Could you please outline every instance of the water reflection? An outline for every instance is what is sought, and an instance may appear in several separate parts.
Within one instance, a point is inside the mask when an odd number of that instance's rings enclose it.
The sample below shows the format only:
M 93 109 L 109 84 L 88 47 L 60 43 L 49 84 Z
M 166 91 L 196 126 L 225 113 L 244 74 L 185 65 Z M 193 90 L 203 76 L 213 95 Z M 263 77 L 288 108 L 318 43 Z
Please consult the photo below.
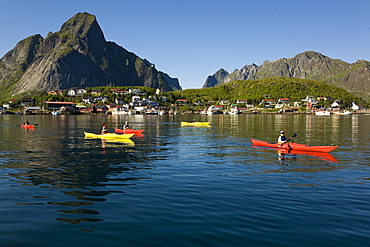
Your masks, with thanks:
M 240 116 L 196 116 L 201 121 L 209 120 L 213 124 L 208 128 L 180 127 L 180 119 L 158 116 L 126 116 L 89 116 L 72 117 L 65 116 L 52 118 L 41 116 L 30 121 L 41 123 L 37 129 L 23 132 L 20 127 L 13 127 L 18 120 L 4 122 L 0 131 L 2 139 L 0 145 L 0 156 L 1 176 L 11 188 L 17 187 L 23 189 L 11 203 L 20 206 L 46 205 L 57 213 L 55 220 L 71 224 L 92 223 L 107 220 L 101 208 L 109 202 L 109 197 L 113 194 L 129 195 L 128 190 L 134 188 L 145 180 L 155 181 L 151 172 L 160 166 L 168 168 L 159 171 L 170 174 L 161 175 L 162 180 L 172 180 L 171 186 L 178 186 L 176 179 L 181 178 L 186 183 L 198 185 L 192 180 L 184 180 L 187 175 L 202 176 L 220 186 L 225 180 L 218 182 L 219 175 L 229 175 L 228 181 L 236 181 L 233 176 L 237 174 L 259 175 L 270 173 L 280 173 L 289 171 L 306 173 L 339 169 L 329 164 L 338 162 L 331 154 L 290 151 L 278 153 L 275 149 L 258 152 L 251 151 L 249 138 L 276 140 L 276 133 L 282 129 L 299 132 L 299 142 L 314 144 L 339 144 L 350 149 L 349 143 L 361 149 L 361 154 L 367 154 L 368 140 L 367 119 L 357 116 L 339 118 L 331 122 L 330 118 L 319 118 L 310 115 L 304 116 L 270 115 L 265 116 L 261 114 Z M 82 131 L 95 131 L 99 129 L 102 122 L 107 122 L 110 127 L 119 126 L 126 119 L 138 129 L 145 128 L 145 136 L 121 142 L 116 140 L 85 139 Z M 357 163 L 368 165 L 368 156 L 359 155 Z M 174 193 L 158 183 L 156 189 L 169 194 Z M 130 195 L 140 201 L 141 194 Z M 348 162 L 352 162 L 350 152 L 347 152 Z M 269 166 L 269 161 L 277 166 Z M 156 206 L 164 204 L 160 201 Z
M 137 181 L 152 178 L 146 173 L 142 173 L 141 170 L 154 169 L 150 160 L 154 157 L 138 157 L 135 153 L 135 143 L 131 140 L 119 140 L 87 139 L 78 136 L 49 134 L 47 130 L 41 131 L 22 131 L 10 132 L 6 142 L 1 145 L 0 161 L 2 176 L 13 182 L 12 187 L 36 186 L 40 189 L 33 195 L 19 197 L 23 201 L 14 203 L 19 206 L 48 205 L 55 206 L 57 212 L 66 214 L 66 217 L 59 217 L 55 220 L 68 223 L 75 224 L 83 222 L 98 222 L 104 219 L 99 217 L 100 213 L 97 204 L 107 201 L 107 197 L 114 193 L 125 193 L 123 187 L 136 185 Z M 75 218 L 71 215 L 86 215 L 86 217 Z

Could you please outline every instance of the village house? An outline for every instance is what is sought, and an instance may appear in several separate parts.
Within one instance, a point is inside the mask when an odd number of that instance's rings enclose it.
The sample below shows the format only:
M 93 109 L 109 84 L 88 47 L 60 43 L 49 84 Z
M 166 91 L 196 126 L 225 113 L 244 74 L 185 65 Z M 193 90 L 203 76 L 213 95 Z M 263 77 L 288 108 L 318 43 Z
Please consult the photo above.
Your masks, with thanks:
M 139 102 L 140 100 L 140 96 L 135 96 L 137 95 L 133 96 L 132 97 L 132 102 Z
M 139 89 L 129 89 L 129 93 L 138 94 L 142 93 L 141 92 L 141 90 Z
M 307 95 L 306 98 L 301 100 L 302 104 L 308 108 L 312 108 L 312 107 L 316 106 L 317 102 L 318 103 L 317 99 L 313 96 L 311 95 Z
M 351 109 L 354 110 L 361 110 L 365 108 L 361 105 L 357 105 L 356 103 L 352 102 L 352 106 Z
M 188 100 L 184 99 L 178 99 L 177 102 L 180 106 L 180 104 L 184 105 L 182 104 L 187 104 L 188 102 Z
M 76 90 L 74 89 L 69 89 L 67 92 L 67 96 L 76 96 Z
M 95 96 L 94 101 L 98 101 L 105 102 L 109 100 L 110 99 L 106 96 L 99 96 L 101 97 L 96 97 Z
M 6 110 L 12 109 L 11 108 L 9 103 L 4 103 L 6 104 L 3 104 L 2 108 Z
M 90 98 L 83 98 L 82 101 L 84 104 L 92 104 L 93 102 L 92 98 L 88 97 Z
M 24 106 L 28 106 L 33 104 L 33 99 L 31 98 L 23 98 L 21 101 L 21 105 Z
M 50 111 L 57 111 L 61 109 L 63 107 L 70 110 L 75 109 L 76 105 L 76 103 L 72 102 L 67 102 L 49 101 L 45 101 L 41 103 L 41 110 Z
M 247 103 L 247 100 L 243 99 L 239 99 L 235 102 L 238 104 L 243 104 Z
M 121 90 L 123 89 L 114 88 L 116 89 L 111 89 L 111 93 L 118 94 L 125 94 L 128 92 L 125 90 Z
M 102 93 L 102 89 L 92 89 L 91 92 L 93 94 L 101 94 Z
M 121 99 L 117 98 L 116 97 L 115 102 L 117 105 L 122 105 L 127 103 L 123 100 L 125 99 Z
M 275 108 L 284 108 L 282 107 L 286 106 L 290 104 L 290 99 L 288 98 L 279 98 L 277 104 L 276 103 Z
M 263 99 L 261 103 L 260 104 L 260 105 L 264 105 L 266 109 L 267 108 L 273 108 L 276 104 L 276 100 L 274 99 Z
M 331 105 L 332 108 L 341 108 L 342 106 L 342 100 L 335 100 Z

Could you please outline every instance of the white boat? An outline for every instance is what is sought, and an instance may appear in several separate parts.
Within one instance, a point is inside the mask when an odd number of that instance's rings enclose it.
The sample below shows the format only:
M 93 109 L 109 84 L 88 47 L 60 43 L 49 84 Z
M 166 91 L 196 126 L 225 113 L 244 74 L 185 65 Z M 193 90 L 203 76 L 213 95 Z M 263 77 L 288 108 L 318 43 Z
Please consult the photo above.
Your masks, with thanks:
M 351 112 L 346 110 L 342 112 L 333 112 L 334 115 L 350 115 L 353 113 Z
M 128 108 L 122 107 L 117 108 L 113 109 L 112 114 L 113 115 L 130 115 L 134 114 L 134 111 L 130 110 L 126 109 Z
M 157 111 L 153 109 L 149 109 L 151 110 L 147 110 L 145 113 L 145 114 L 150 115 L 158 115 L 158 111 Z
M 61 115 L 61 113 L 57 111 L 52 111 L 52 115 Z
M 316 110 L 315 115 L 319 115 L 324 116 L 329 115 L 332 113 L 329 111 L 317 111 Z
M 242 113 L 239 109 L 235 108 L 231 108 L 230 112 L 228 113 L 231 115 L 238 115 Z

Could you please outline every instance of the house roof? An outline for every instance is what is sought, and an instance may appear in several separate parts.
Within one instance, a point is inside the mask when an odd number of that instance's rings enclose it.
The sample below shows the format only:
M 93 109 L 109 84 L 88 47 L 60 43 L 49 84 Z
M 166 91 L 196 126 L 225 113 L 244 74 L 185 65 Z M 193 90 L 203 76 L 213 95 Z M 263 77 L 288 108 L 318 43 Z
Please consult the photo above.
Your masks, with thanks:
M 45 101 L 42 103 L 53 104 L 61 104 L 70 105 L 74 105 L 77 103 L 71 102 L 65 102 L 51 101 Z

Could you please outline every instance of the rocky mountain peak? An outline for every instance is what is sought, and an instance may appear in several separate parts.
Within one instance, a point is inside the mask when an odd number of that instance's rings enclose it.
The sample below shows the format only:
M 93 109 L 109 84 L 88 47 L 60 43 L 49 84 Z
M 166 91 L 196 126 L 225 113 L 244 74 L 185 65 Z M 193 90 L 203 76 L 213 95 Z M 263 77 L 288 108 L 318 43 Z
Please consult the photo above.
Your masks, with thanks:
M 92 42 L 101 43 L 106 41 L 103 33 L 94 15 L 85 12 L 83 13 L 79 13 L 75 15 L 63 24 L 59 32 L 66 35 L 69 35 L 83 39 L 87 41 Z
M 153 64 L 139 57 L 113 42 L 107 42 L 95 16 L 88 13 L 78 13 L 64 23 L 59 31 L 54 33 L 50 32 L 44 40 L 39 34 L 31 36 L 21 41 L 0 60 L 0 98 L 8 97 L 12 95 L 29 92 L 45 92 L 60 89 L 66 89 L 74 87 L 93 87 L 110 85 L 119 86 L 141 86 L 161 89 L 165 91 L 180 90 L 181 87 L 177 78 L 172 78 L 167 74 L 157 70 Z
M 230 74 L 226 71 L 222 70 L 222 76 L 220 76 L 220 69 L 215 74 L 208 76 L 202 88 L 217 86 L 236 80 L 242 80 L 259 79 L 275 77 L 286 77 L 302 79 L 311 79 L 333 84 L 357 95 L 365 99 L 370 99 L 370 63 L 363 60 L 359 60 L 352 64 L 350 64 L 338 59 L 332 59 L 318 52 L 312 51 L 306 51 L 296 55 L 292 58 L 283 58 L 272 61 L 264 61 L 262 65 L 258 66 L 254 64 L 245 66 L 239 70 L 235 70 Z

